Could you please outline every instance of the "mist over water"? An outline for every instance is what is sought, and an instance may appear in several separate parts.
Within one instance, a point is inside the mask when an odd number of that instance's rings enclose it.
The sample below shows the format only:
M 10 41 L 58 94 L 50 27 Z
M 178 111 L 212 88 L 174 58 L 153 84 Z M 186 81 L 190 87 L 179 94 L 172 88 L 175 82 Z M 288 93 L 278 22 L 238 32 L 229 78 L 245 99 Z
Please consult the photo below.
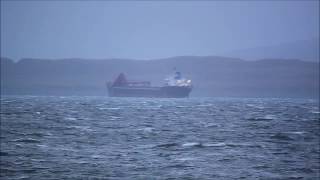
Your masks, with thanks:
M 319 170 L 319 101 L 313 99 L 213 98 L 165 99 L 141 98 L 132 98 L 33 96 L 1 96 L 1 179 L 81 179 L 85 178 L 110 179 L 237 179 L 316 179 L 320 177 Z

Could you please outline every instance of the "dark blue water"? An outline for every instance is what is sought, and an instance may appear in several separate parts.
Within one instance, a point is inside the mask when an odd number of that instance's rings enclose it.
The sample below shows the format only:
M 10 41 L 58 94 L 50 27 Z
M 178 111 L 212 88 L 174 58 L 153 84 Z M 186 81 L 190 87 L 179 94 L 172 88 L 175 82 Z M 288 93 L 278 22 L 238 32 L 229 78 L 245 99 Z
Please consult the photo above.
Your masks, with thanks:
M 319 104 L 318 100 L 298 99 L 242 99 L 220 98 L 160 99 L 128 98 L 86 97 L 52 97 L 9 96 L 1 98 L 1 179 L 319 179 L 319 146 L 320 136 Z

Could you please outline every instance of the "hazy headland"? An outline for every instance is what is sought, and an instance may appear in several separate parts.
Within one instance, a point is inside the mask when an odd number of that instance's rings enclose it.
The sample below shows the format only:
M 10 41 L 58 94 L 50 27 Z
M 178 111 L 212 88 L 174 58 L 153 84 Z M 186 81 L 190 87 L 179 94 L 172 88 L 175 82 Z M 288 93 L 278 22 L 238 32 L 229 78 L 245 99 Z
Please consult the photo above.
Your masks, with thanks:
M 126 74 L 129 80 L 144 80 L 151 81 L 152 85 L 161 86 L 166 76 L 172 73 L 174 67 L 181 71 L 185 77 L 192 79 L 194 87 L 191 97 L 298 97 L 317 98 L 319 95 L 319 62 L 310 62 L 293 59 L 263 59 L 255 61 L 248 61 L 240 59 L 214 56 L 181 56 L 163 59 L 145 60 L 121 59 L 29 59 L 22 59 L 17 62 L 7 58 L 1 58 L 1 94 L 14 95 L 107 95 L 107 90 L 105 85 L 107 81 L 113 81 L 121 71 Z

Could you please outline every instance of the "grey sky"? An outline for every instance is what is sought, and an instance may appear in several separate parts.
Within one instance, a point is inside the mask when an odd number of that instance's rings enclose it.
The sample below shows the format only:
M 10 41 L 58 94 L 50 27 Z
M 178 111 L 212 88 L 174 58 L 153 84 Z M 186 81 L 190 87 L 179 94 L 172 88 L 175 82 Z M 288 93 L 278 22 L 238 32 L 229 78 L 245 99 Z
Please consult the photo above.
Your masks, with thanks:
M 71 58 L 75 57 L 86 58 L 127 58 L 144 59 L 186 55 L 217 55 L 223 52 L 259 46 L 266 46 L 286 42 L 319 37 L 319 1 L 231 1 L 226 2 L 220 1 L 166 1 L 162 2 L 158 1 L 149 2 L 145 1 L 123 1 L 119 2 L 111 1 L 49 1 L 45 2 L 37 1 L 16 1 L 12 2 L 6 1 L 1 1 L 1 56 L 12 58 L 16 60 L 27 57 L 38 58 Z

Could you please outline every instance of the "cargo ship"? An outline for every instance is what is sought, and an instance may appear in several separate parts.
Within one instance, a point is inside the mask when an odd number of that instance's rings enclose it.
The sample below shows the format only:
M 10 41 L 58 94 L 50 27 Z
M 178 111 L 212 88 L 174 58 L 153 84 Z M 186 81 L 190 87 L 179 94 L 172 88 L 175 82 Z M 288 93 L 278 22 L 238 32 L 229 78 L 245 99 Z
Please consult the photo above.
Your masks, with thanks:
M 165 80 L 165 84 L 162 86 L 156 87 L 158 86 L 151 86 L 151 83 L 148 81 L 128 81 L 124 73 L 120 73 L 116 79 L 112 82 L 107 82 L 108 93 L 110 97 L 140 97 L 163 98 L 182 98 L 189 97 L 189 95 L 192 90 L 192 85 L 190 80 L 183 78 L 180 72 L 175 72 L 173 76 L 171 76 Z

